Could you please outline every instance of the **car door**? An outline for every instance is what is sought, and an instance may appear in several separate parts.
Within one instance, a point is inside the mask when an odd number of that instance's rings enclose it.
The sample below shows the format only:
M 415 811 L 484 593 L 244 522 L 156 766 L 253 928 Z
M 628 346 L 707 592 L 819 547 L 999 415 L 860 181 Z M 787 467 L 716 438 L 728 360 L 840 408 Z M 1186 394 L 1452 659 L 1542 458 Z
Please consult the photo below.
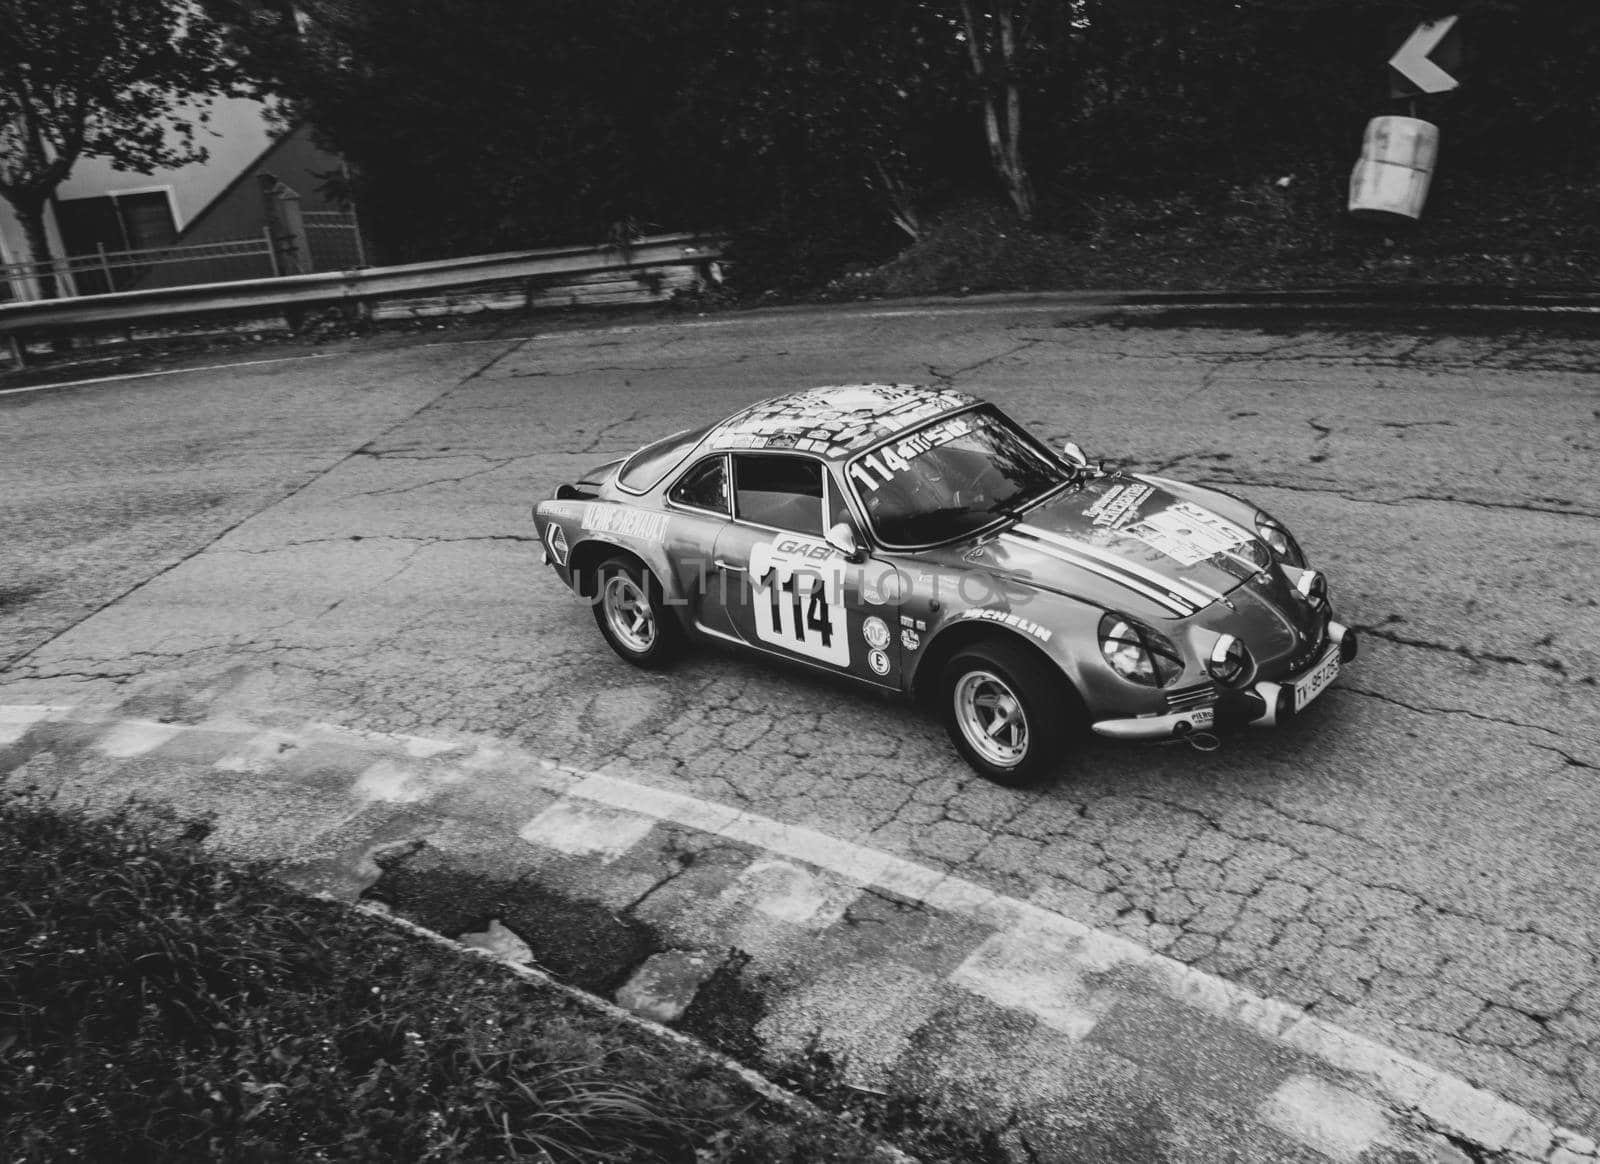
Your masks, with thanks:
M 714 565 L 721 577 L 713 595 L 737 638 L 754 647 L 892 688 L 900 686 L 900 644 L 892 631 L 898 614 L 894 570 L 869 554 L 854 563 L 825 541 L 824 532 L 834 520 L 849 520 L 826 466 L 815 457 L 797 453 L 737 452 L 731 454 L 734 517 L 716 541 Z
M 725 638 L 736 633 L 727 621 L 724 605 L 713 598 L 720 583 L 720 575 L 712 564 L 716 542 L 733 516 L 727 453 L 718 452 L 698 459 L 682 472 L 665 492 L 666 507 L 673 515 L 674 542 L 670 565 L 675 574 L 676 590 L 689 605 L 689 616 L 699 629 Z

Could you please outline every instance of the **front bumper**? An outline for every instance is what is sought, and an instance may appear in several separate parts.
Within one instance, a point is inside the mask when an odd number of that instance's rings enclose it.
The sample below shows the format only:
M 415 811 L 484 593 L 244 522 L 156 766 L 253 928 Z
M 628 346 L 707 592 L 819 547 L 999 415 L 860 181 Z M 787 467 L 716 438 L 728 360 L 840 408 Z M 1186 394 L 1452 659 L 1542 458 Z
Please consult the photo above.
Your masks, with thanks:
M 1119 740 L 1155 740 L 1178 739 L 1228 725 L 1272 726 L 1297 715 L 1296 693 L 1335 660 L 1341 665 L 1355 659 L 1358 647 L 1355 632 L 1336 622 L 1328 623 L 1328 649 L 1298 675 L 1279 682 L 1259 680 L 1242 691 L 1220 691 L 1218 702 L 1166 714 L 1102 720 L 1090 725 L 1096 734 Z M 1326 681 L 1298 703 L 1301 708 L 1325 689 Z

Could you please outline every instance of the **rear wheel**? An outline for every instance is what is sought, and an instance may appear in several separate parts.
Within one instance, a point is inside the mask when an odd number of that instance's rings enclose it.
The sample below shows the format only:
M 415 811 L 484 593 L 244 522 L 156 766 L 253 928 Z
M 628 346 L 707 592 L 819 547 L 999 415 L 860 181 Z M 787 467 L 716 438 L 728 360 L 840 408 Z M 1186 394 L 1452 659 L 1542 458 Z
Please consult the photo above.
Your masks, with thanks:
M 1021 645 L 997 641 L 962 648 L 944 666 L 941 689 L 942 712 L 952 744 L 975 769 L 998 784 L 1015 785 L 1035 781 L 1059 761 L 1083 724 L 1083 711 L 1075 692 L 1052 666 Z
M 630 663 L 643 668 L 663 667 L 677 656 L 680 644 L 679 628 L 672 613 L 665 605 L 661 586 L 653 574 L 636 560 L 611 556 L 596 568 L 594 614 L 600 630 L 614 651 Z

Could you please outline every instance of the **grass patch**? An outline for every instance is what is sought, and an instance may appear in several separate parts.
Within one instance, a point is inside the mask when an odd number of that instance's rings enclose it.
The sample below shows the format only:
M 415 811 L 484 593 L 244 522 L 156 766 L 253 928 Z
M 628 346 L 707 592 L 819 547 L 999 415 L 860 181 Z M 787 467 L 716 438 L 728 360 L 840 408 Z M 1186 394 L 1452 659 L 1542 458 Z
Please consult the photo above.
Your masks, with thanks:
M 122 814 L 96 819 L 13 794 L 0 803 L 0 1095 L 0 1139 L 7 1161 L 154 1159 L 165 1161 L 681 1161 L 699 1164 L 775 1164 L 873 1159 L 876 1141 L 857 1126 L 806 1117 L 763 1101 L 734 1076 L 674 1045 L 658 1043 L 631 1025 L 597 1014 L 494 965 L 469 959 L 341 906 L 296 895 L 257 869 L 228 866 L 203 850 L 203 832 L 166 816 Z

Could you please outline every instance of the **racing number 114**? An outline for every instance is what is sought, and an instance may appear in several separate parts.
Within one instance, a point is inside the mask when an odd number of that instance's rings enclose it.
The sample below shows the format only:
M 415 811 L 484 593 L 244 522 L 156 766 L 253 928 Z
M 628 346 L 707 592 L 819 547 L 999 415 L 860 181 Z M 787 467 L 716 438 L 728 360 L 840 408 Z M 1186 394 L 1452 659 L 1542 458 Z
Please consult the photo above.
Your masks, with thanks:
M 821 647 L 828 648 L 832 641 L 832 629 L 828 604 L 822 585 L 815 585 L 808 596 L 800 594 L 796 576 L 792 576 L 783 583 L 770 587 L 772 632 L 782 637 L 787 634 L 798 644 L 806 643 L 808 630 L 815 635 Z M 785 632 L 785 610 L 793 613 L 789 621 L 792 631 Z M 783 600 L 786 593 L 789 601 Z
M 756 584 L 754 615 L 756 636 L 761 640 L 783 649 L 838 666 L 849 666 L 849 642 L 844 630 L 843 607 L 829 600 L 826 586 L 820 578 L 797 571 L 781 581 L 771 575 Z

